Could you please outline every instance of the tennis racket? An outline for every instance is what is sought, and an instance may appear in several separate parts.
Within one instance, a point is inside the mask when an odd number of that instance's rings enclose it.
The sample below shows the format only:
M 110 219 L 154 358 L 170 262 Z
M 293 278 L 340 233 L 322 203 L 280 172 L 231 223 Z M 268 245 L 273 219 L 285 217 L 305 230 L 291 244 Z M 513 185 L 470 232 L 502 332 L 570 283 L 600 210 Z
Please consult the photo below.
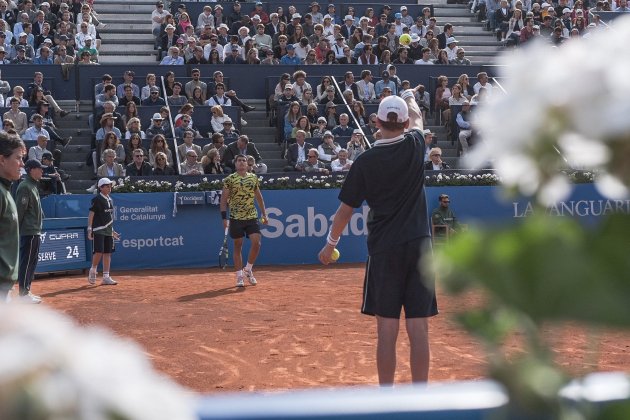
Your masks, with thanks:
M 229 254 L 227 242 L 228 240 L 228 232 L 229 226 L 225 228 L 223 244 L 222 245 L 219 252 L 219 267 L 224 270 L 226 266 L 227 266 Z

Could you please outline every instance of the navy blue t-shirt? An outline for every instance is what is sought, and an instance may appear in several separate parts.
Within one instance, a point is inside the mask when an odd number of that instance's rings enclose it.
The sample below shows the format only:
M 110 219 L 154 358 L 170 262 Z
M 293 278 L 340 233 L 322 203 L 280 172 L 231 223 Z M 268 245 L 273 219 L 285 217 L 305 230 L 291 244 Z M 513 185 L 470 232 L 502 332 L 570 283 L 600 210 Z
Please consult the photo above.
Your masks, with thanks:
M 365 200 L 370 208 L 367 223 L 368 231 L 367 246 L 370 255 L 388 250 L 394 245 L 402 244 L 416 238 L 431 236 L 424 184 L 424 164 L 425 144 L 421 132 L 415 128 L 398 138 L 384 143 L 380 140 L 370 149 L 360 155 L 351 167 L 339 195 L 339 199 L 344 203 L 354 208 L 359 208 Z

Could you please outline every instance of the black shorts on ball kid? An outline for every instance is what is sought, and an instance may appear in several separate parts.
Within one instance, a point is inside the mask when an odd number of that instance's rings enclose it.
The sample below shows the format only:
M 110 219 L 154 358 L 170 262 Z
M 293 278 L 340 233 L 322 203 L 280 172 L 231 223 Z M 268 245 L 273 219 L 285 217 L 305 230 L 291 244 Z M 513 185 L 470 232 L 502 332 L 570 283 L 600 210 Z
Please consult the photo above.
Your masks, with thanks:
M 98 234 L 94 234 L 93 247 L 93 253 L 112 253 L 114 250 L 114 240 L 112 236 L 107 236 Z
M 245 237 L 249 237 L 249 235 L 256 233 L 260 233 L 260 227 L 258 223 L 257 219 L 240 220 L 230 219 L 229 230 L 230 237 L 233 239 L 237 239 Z
M 367 264 L 364 283 L 362 313 L 370 315 L 376 315 L 387 318 L 399 318 L 404 307 L 406 318 L 422 318 L 434 316 L 438 313 L 435 291 L 435 281 L 433 276 L 425 276 L 419 268 L 429 263 L 432 252 L 430 237 L 422 237 L 393 247 L 387 251 L 369 256 Z

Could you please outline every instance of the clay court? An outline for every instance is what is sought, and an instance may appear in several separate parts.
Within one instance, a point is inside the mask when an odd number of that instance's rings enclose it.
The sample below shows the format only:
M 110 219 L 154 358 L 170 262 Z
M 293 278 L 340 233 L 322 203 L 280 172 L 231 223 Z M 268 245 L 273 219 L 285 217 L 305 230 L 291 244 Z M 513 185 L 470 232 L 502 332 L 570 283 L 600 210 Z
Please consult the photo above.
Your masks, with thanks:
M 359 314 L 364 268 L 357 264 L 339 264 L 331 266 L 255 267 L 259 285 L 238 289 L 234 286 L 234 273 L 217 269 L 169 270 L 112 273 L 119 286 L 90 286 L 83 275 L 38 279 L 33 286 L 33 292 L 43 297 L 45 304 L 68 314 L 83 324 L 100 325 L 135 340 L 142 346 L 157 368 L 188 388 L 204 393 L 224 391 L 260 391 L 377 384 L 375 361 L 375 319 Z M 480 304 L 481 298 L 474 295 L 457 298 L 447 297 L 438 287 L 438 302 L 441 314 L 431 320 L 432 363 L 430 381 L 446 381 L 484 378 L 485 366 L 484 356 L 478 343 L 454 324 L 451 315 L 462 307 Z M 559 362 L 576 376 L 595 371 L 630 371 L 630 334 L 622 332 L 607 332 L 594 337 L 579 327 L 555 327 L 546 332 L 553 342 Z M 407 361 L 408 344 L 405 335 L 400 334 L 398 381 L 409 381 Z M 512 343 L 506 343 L 507 351 L 519 353 L 517 336 Z

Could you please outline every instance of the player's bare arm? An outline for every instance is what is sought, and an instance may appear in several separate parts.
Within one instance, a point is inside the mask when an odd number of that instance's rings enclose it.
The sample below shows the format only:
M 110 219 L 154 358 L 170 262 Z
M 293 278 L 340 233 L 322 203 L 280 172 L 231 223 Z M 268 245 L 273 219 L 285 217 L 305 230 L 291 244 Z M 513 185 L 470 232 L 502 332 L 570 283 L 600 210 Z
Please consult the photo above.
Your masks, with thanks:
M 224 187 L 222 190 L 221 198 L 220 203 L 220 211 L 222 215 L 227 213 L 229 190 L 228 188 Z M 228 226 L 228 222 L 227 217 L 222 217 L 224 230 Z
M 261 221 L 263 224 L 267 224 L 268 222 L 267 214 L 262 194 L 261 193 L 259 188 L 257 187 L 255 191 L 255 199 L 258 204 L 261 214 Z
M 344 203 L 341 203 L 334 216 L 329 235 L 332 239 L 337 240 L 339 239 L 343 231 L 350 220 L 354 210 L 352 207 Z M 319 259 L 322 264 L 327 265 L 333 261 L 331 255 L 336 246 L 327 241 L 325 245 L 319 253 Z

